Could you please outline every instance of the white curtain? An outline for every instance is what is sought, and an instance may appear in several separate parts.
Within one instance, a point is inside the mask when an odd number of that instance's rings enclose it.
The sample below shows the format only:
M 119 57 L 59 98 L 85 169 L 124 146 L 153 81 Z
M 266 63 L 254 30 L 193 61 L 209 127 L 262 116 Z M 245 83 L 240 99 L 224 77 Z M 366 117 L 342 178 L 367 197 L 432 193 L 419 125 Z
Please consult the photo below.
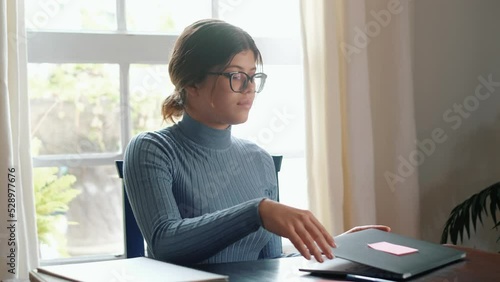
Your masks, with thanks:
M 30 270 L 38 266 L 38 252 L 36 230 L 32 173 L 32 166 L 30 150 L 29 103 L 27 91 L 27 66 L 26 37 L 24 21 L 24 1 L 2 0 L 0 4 L 0 160 L 0 198 L 2 211 L 0 213 L 0 280 L 5 281 L 27 281 Z
M 383 0 L 358 0 L 354 1 L 340 0 L 301 0 L 301 8 L 306 96 L 308 186 L 311 210 L 332 234 L 338 234 L 354 226 L 368 224 L 383 224 L 391 226 L 394 232 L 420 238 L 419 219 L 418 156 L 415 143 L 416 135 L 414 112 L 412 75 L 413 5 L 407 1 Z

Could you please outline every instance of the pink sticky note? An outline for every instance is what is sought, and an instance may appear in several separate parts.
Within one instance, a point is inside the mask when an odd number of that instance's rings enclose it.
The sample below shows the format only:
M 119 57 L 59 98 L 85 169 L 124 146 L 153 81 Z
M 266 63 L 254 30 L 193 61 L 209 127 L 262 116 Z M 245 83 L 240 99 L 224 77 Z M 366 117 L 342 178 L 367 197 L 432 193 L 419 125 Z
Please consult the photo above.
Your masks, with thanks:
M 416 249 L 400 245 L 389 243 L 384 241 L 382 242 L 368 244 L 368 246 L 374 249 L 396 255 L 401 256 L 399 255 L 404 255 L 412 253 L 418 252 L 418 249 Z

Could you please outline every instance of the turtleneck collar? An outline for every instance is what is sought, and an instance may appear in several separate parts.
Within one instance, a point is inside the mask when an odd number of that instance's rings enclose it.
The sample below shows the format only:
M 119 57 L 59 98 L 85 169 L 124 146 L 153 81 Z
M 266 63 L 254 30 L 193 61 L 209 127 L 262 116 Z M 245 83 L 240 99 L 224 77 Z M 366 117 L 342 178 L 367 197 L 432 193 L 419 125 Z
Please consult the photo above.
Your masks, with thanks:
M 184 112 L 182 120 L 178 122 L 178 126 L 183 133 L 185 135 L 191 140 L 196 143 L 202 146 L 214 149 L 223 149 L 228 148 L 231 144 L 231 125 L 227 129 L 221 130 L 212 128 L 205 125 L 189 116 L 186 112 Z

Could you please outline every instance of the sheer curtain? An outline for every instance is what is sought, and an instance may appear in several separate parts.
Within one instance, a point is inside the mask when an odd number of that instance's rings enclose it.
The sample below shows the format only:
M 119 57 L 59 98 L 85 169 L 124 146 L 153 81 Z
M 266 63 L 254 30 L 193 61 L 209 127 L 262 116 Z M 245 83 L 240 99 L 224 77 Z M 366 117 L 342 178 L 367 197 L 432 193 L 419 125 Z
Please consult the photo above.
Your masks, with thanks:
M 29 104 L 27 90 L 27 73 L 26 36 L 24 22 L 24 1 L 7 0 L 0 2 L 0 139 L 0 186 L 0 198 L 2 210 L 0 214 L 0 280 L 5 281 L 27 281 L 29 271 L 38 266 L 38 258 L 32 174 L 32 167 L 30 149 Z
M 301 0 L 301 9 L 306 89 L 306 112 L 308 183 L 311 210 L 334 235 L 354 226 L 377 223 L 391 226 L 394 232 L 420 238 L 419 227 L 418 157 L 415 143 L 416 135 L 414 112 L 412 74 L 412 30 L 413 4 L 405 1 L 383 0 L 370 1 L 324 0 L 311 1 Z

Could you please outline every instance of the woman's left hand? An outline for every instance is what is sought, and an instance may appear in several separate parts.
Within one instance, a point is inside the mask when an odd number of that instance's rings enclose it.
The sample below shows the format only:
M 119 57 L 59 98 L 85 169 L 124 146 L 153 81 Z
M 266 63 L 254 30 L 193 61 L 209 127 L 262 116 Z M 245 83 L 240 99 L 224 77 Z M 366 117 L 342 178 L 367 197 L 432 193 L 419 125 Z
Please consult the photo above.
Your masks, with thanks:
M 378 229 L 386 232 L 390 232 L 391 230 L 391 228 L 387 226 L 383 225 L 362 225 L 364 226 L 359 226 L 352 228 L 349 230 L 337 236 L 341 236 L 343 235 L 360 231 L 368 229 Z

